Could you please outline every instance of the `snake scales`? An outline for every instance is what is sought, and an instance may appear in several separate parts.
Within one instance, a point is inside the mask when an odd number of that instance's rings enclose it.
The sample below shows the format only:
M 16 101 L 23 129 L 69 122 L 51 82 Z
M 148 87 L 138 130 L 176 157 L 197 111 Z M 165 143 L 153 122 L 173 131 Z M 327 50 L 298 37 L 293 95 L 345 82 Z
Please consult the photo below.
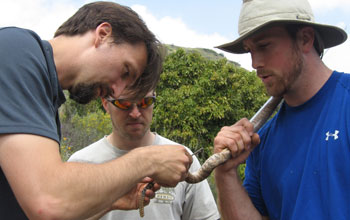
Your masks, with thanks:
M 225 162 L 231 158 L 231 152 L 227 149 L 225 149 L 219 153 L 216 153 L 209 157 L 203 164 L 199 170 L 194 173 L 189 173 L 185 180 L 186 182 L 191 183 L 197 183 L 202 181 L 207 178 L 216 167 Z M 250 120 L 254 127 L 254 132 L 257 132 L 262 126 L 267 121 L 281 101 L 283 99 L 279 97 L 270 97 L 266 102 Z M 149 189 L 153 187 L 153 183 L 149 183 L 142 192 L 142 194 L 139 202 L 139 206 L 140 216 L 143 217 L 144 213 L 144 208 L 143 201 L 145 196 L 146 188 Z
M 203 164 L 199 170 L 194 173 L 189 173 L 185 181 L 189 183 L 196 183 L 200 182 L 208 177 L 215 168 L 226 161 L 231 158 L 231 152 L 227 149 L 225 149 L 219 153 L 214 154 L 207 159 Z M 283 98 L 272 97 L 266 101 L 266 102 L 250 120 L 250 121 L 254 126 L 254 132 L 256 132 L 262 127 L 272 114 Z
M 139 200 L 139 211 L 140 217 L 144 217 L 144 199 L 146 194 L 146 190 L 149 189 L 150 189 L 154 186 L 154 182 L 151 182 L 147 184 L 144 188 L 141 193 L 141 196 Z

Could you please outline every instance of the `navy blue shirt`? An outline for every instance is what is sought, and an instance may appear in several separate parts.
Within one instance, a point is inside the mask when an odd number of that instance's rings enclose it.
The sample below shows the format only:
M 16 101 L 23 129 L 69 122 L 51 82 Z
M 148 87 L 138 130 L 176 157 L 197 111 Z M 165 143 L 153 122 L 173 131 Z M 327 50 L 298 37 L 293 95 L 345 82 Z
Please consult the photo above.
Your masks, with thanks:
M 8 134 L 21 133 L 38 135 L 50 138 L 58 142 L 60 141 L 60 125 L 58 113 L 58 108 L 65 100 L 63 92 L 59 84 L 56 70 L 54 62 L 52 48 L 49 42 L 41 40 L 37 34 L 29 30 L 12 27 L 0 28 L 0 124 L 0 134 Z M 0 171 L 0 217 L 6 219 L 27 219 L 17 202 L 1 168 Z
M 261 142 L 248 158 L 246 169 L 246 177 L 244 185 L 255 206 L 263 215 L 268 216 L 272 220 L 307 220 L 311 219 L 324 220 L 334 219 L 335 220 L 350 219 L 350 105 L 350 74 L 334 72 L 317 94 L 305 103 L 296 107 L 291 107 L 284 103 L 276 116 L 259 131 Z

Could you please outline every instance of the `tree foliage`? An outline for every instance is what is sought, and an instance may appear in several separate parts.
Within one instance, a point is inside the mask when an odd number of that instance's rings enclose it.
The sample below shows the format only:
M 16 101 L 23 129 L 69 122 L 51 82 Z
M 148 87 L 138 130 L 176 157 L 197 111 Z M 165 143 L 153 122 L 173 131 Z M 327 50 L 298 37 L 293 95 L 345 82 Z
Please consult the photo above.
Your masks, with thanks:
M 190 147 L 194 151 L 203 148 L 205 152 L 198 156 L 202 162 L 212 154 L 212 147 L 214 138 L 222 126 L 228 126 L 233 124 L 238 120 L 244 117 L 250 118 L 261 105 L 266 101 L 267 97 L 262 84 L 255 74 L 244 69 L 236 66 L 224 59 L 214 61 L 203 58 L 199 53 L 186 53 L 184 50 L 180 49 L 166 57 L 160 82 L 157 88 L 157 102 L 154 111 L 154 115 L 152 129 L 158 133 L 170 139 Z
M 110 121 L 110 116 L 106 114 L 102 106 L 100 99 L 93 101 L 86 105 L 79 104 L 68 98 L 66 102 L 60 109 L 61 126 L 62 130 L 61 151 L 61 156 L 63 160 L 67 160 L 71 154 L 80 149 L 87 146 L 92 143 L 98 140 L 104 136 L 112 132 L 112 125 Z

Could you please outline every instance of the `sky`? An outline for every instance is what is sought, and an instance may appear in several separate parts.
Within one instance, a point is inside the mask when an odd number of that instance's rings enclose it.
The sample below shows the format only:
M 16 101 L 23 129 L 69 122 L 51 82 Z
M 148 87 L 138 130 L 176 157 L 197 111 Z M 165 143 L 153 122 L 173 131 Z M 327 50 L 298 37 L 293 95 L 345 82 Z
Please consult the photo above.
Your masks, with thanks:
M 238 37 L 238 18 L 242 0 L 176 0 L 171 1 L 159 0 L 115 0 L 114 2 L 131 7 L 134 10 L 139 14 L 149 28 L 157 37 L 162 43 L 185 47 L 198 48 L 206 48 L 215 50 L 216 52 L 224 54 L 227 59 L 237 62 L 243 67 L 252 71 L 250 54 L 238 55 L 227 53 L 215 48 L 217 46 L 232 41 Z M 83 5 L 93 1 L 87 0 L 4 0 L 0 0 L 0 27 L 7 26 L 15 26 L 30 29 L 38 33 L 41 38 L 47 40 L 51 39 L 56 29 Z M 309 0 L 317 22 L 327 24 L 334 25 L 343 28 L 350 36 L 350 0 Z M 327 66 L 338 71 L 350 73 L 350 38 L 346 42 L 339 46 L 326 50 L 323 60 Z

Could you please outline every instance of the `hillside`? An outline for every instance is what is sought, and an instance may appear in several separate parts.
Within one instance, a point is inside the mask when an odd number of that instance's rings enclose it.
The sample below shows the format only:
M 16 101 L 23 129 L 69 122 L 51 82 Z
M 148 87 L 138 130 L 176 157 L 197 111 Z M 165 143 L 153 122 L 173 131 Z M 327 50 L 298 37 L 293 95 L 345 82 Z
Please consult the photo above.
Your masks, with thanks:
M 217 60 L 225 58 L 227 59 L 223 54 L 215 52 L 215 51 L 210 49 L 204 48 L 192 48 L 180 47 L 178 46 L 165 44 L 167 50 L 167 54 L 170 54 L 174 52 L 178 49 L 181 48 L 188 52 L 196 52 L 200 53 L 203 57 L 208 59 L 211 60 Z M 240 66 L 240 64 L 236 62 L 229 60 L 227 61 L 230 62 L 237 66 Z

